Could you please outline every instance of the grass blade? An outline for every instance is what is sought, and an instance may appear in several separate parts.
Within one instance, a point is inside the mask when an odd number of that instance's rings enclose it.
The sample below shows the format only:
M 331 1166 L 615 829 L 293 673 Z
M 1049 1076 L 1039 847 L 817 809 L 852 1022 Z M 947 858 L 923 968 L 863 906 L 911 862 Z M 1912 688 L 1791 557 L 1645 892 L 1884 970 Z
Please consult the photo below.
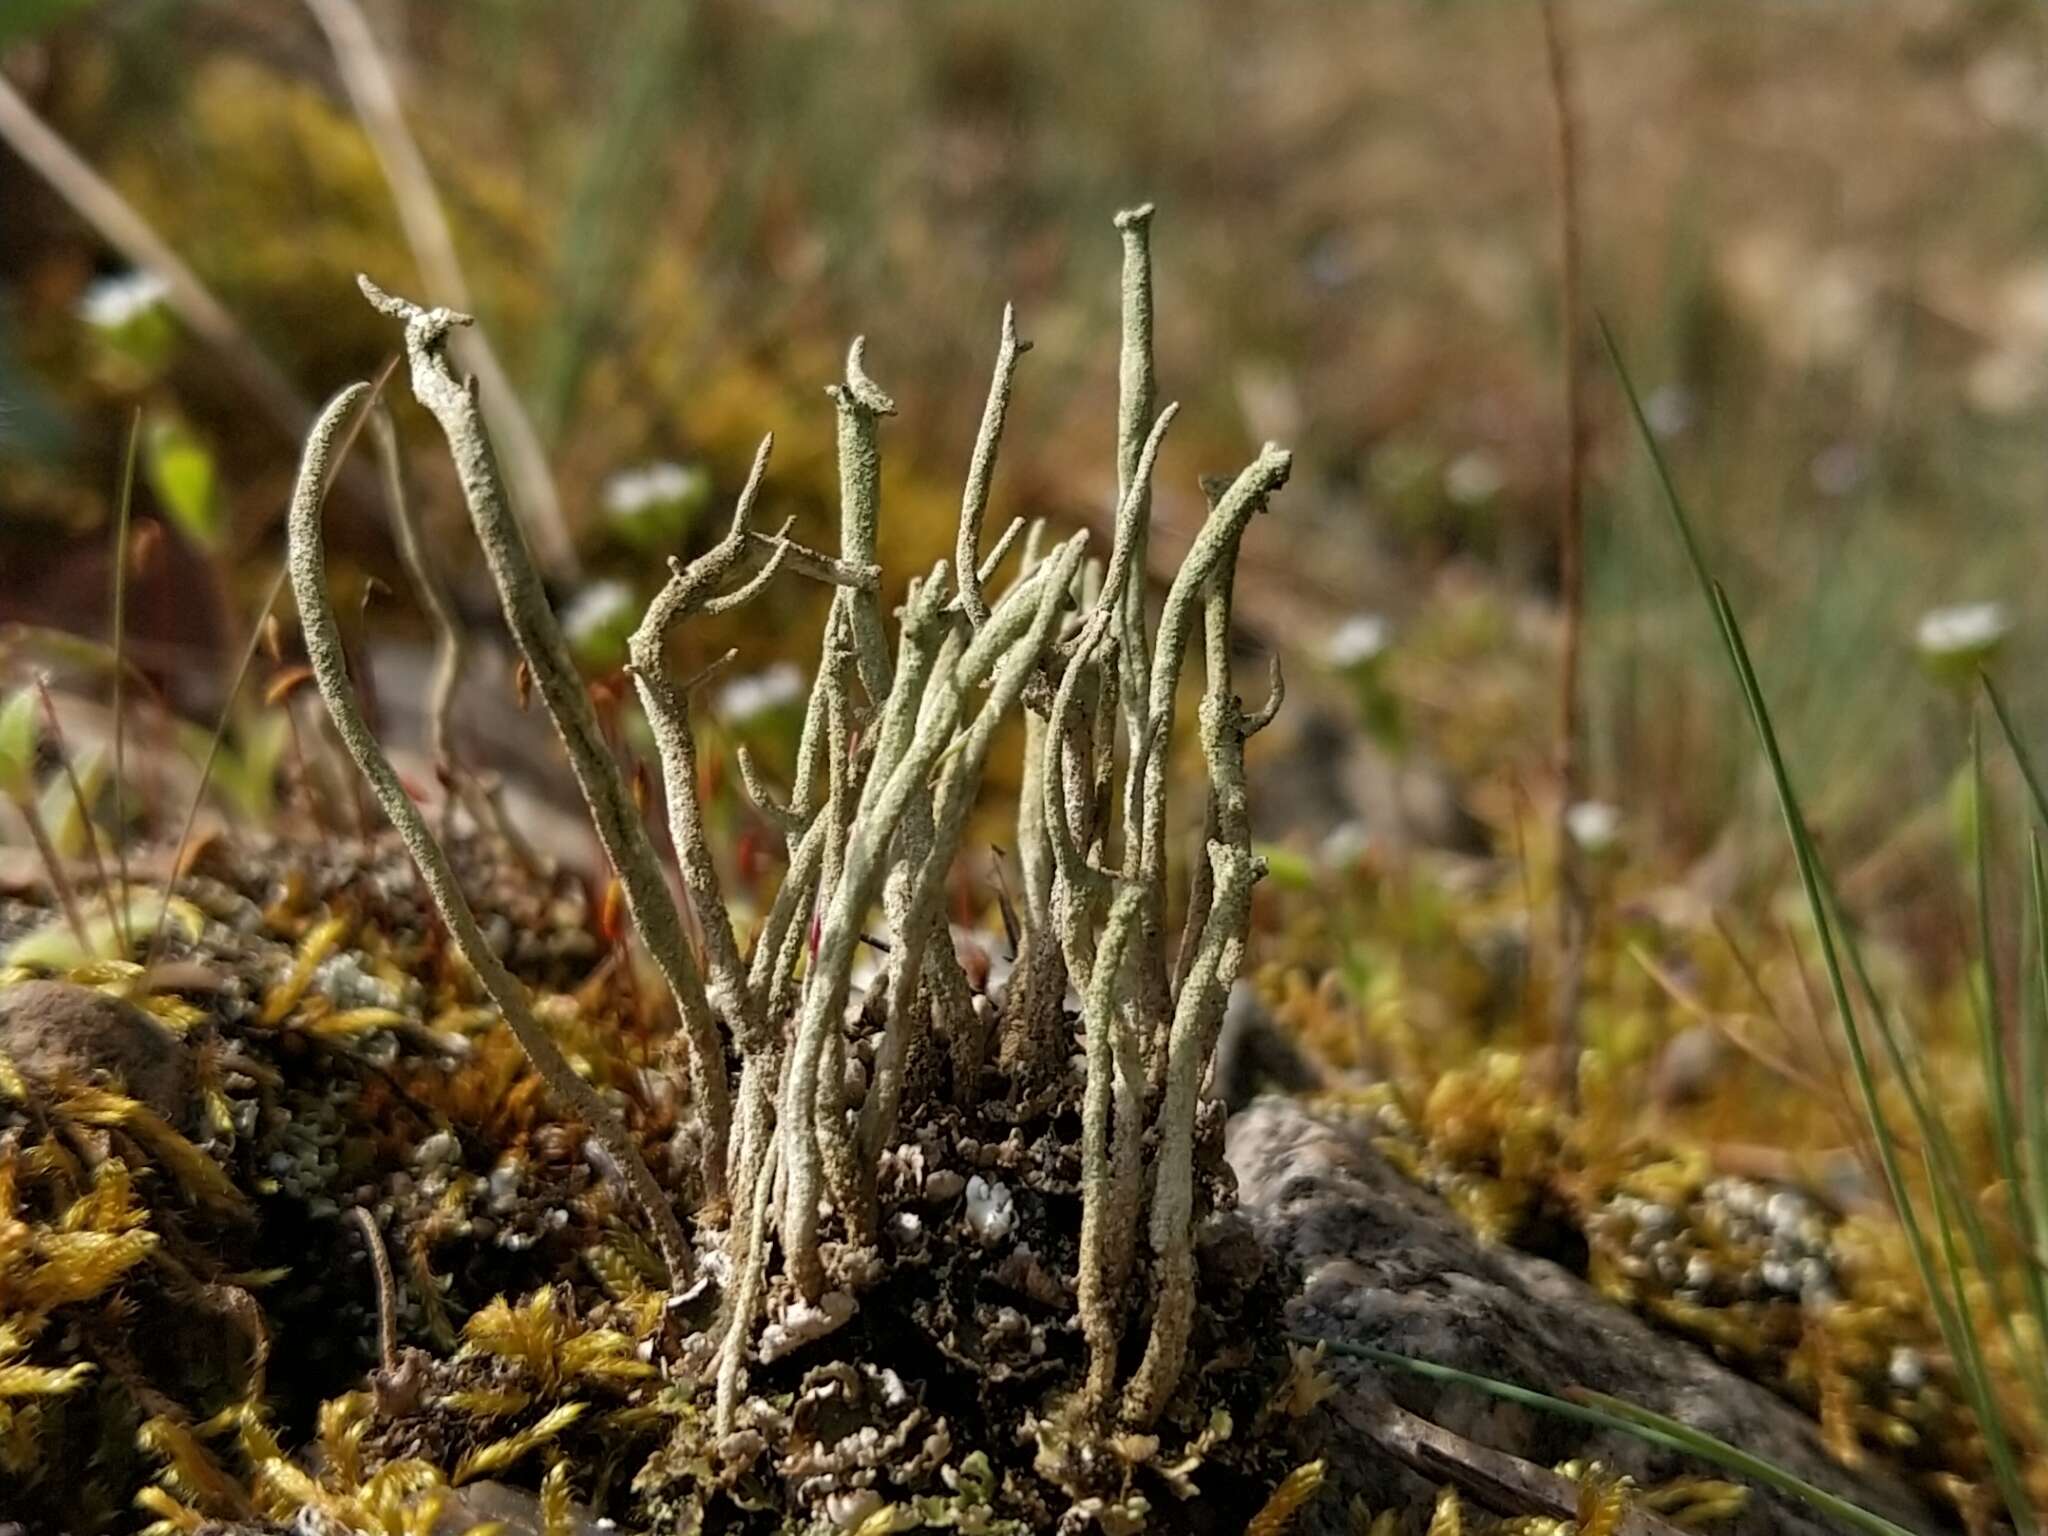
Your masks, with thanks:
M 2021 1289 L 2035 1324 L 2035 1337 L 2021 1340 L 2006 1309 L 2002 1272 L 1980 1261 L 1980 1269 L 1998 1312 L 2011 1350 L 2022 1371 L 2041 1421 L 2048 1425 L 2048 1372 L 2044 1372 L 2039 1343 L 2048 1325 L 2048 1283 L 2030 1257 L 2039 1243 L 2031 1206 L 2024 1192 L 2019 1142 L 2012 1112 L 1997 959 L 1994 943 L 1989 876 L 1992 808 L 1985 781 L 1981 731 L 1973 718 L 1971 733 L 1972 807 L 1972 848 L 1982 987 L 1971 992 L 1977 1027 L 1982 1079 L 1990 1109 L 1994 1151 L 2014 1237 L 2021 1251 Z
M 2026 1188 L 2031 1208 L 2033 1245 L 2026 1260 L 2037 1273 L 2042 1268 L 2042 1240 L 2048 1233 L 2048 874 L 2038 830 L 2029 836 L 2029 909 L 2034 958 L 2033 984 L 2028 1006 L 2022 1013 L 2022 1127 L 2026 1164 Z M 2048 1341 L 2048 1320 L 2044 1320 L 2042 1338 Z
M 1960 1212 L 1975 1251 L 1984 1240 L 1960 1186 L 1959 1163 L 1945 1126 L 1928 1110 L 1849 929 L 1834 919 L 1837 904 L 1814 845 L 1756 673 L 1724 589 L 1712 575 L 1611 330 L 1602 319 L 1600 330 L 1671 520 L 1678 533 L 1737 680 L 1771 775 L 1855 1074 L 1874 1136 L 1885 1179 L 1915 1264 L 1945 1339 L 1960 1368 L 1970 1356 L 1963 1318 L 1951 1307 L 1900 1165 L 1897 1138 L 1886 1118 L 1860 1023 L 1853 1007 L 1843 968 L 1843 950 L 1848 953 L 1927 1150 L 1937 1200 Z M 2019 1502 L 2008 1509 L 2022 1536 L 2037 1529 L 2021 1489 Z M 1988 1440 L 2003 1428 L 1980 1425 Z M 1989 1401 L 1988 1383 L 1977 1383 L 1985 1389 L 1978 1396 Z
M 2048 827 L 2048 791 L 2000 693 L 1988 674 L 1979 672 L 1979 680 L 2027 786 L 2037 815 L 2043 827 Z
M 1982 1430 L 2000 1493 L 2020 1529 L 2026 1529 L 2018 1512 L 2029 1507 L 1993 1389 L 1955 1243 L 1950 1196 L 1930 1165 L 1928 1175 L 1934 1198 L 1936 1223 L 1963 1353 L 1958 1358 L 1960 1373 Z
M 120 937 L 124 954 L 132 956 L 134 937 L 126 910 L 130 886 L 126 843 L 124 698 L 127 582 L 133 494 L 143 422 L 142 408 L 138 406 L 133 414 L 118 497 L 113 556 L 113 584 L 111 621 L 113 660 L 112 693 L 112 753 L 113 844 L 121 892 L 123 927 Z

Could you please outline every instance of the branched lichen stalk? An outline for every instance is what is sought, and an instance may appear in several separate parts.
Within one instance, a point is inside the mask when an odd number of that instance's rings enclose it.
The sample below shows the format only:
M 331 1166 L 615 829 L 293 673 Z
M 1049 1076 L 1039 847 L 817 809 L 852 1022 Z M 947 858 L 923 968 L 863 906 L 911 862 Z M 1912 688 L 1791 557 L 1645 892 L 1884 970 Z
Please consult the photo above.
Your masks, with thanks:
M 872 814 L 859 817 L 849 839 L 840 876 L 822 921 L 784 1091 L 781 1134 L 787 1176 L 782 1234 L 789 1273 L 803 1296 L 813 1301 L 823 1292 L 825 1278 L 818 1250 L 819 1206 L 824 1170 L 813 1117 L 829 1034 L 838 1032 L 849 989 L 851 964 L 865 915 L 886 872 L 885 855 L 911 795 L 929 794 L 929 778 L 942 753 L 954 746 L 966 696 L 1003 664 L 1021 693 L 1024 669 L 1014 665 L 1013 650 L 1034 666 L 1048 639 L 1080 550 L 1078 539 L 1063 555 L 1050 580 L 1034 581 L 1010 592 L 963 654 L 952 675 L 930 689 L 913 743 L 875 798 Z
M 1184 1368 L 1195 1303 L 1195 1269 L 1193 1253 L 1193 1143 L 1202 1069 L 1211 1051 L 1230 985 L 1241 967 L 1251 890 L 1264 866 L 1246 850 L 1218 842 L 1209 849 L 1214 881 L 1214 902 L 1195 963 L 1176 1003 L 1169 1045 L 1166 1087 L 1158 1118 L 1160 1144 L 1155 1163 L 1155 1191 L 1147 1235 L 1156 1259 L 1154 1320 L 1144 1357 L 1123 1398 L 1123 1418 L 1134 1426 L 1149 1426 L 1164 1408 Z
M 448 442 L 470 517 L 489 566 L 509 628 L 560 737 L 599 838 L 619 878 L 634 925 L 675 1001 L 689 1047 L 690 1083 L 705 1134 L 705 1189 L 712 1209 L 722 1208 L 727 1195 L 725 1161 L 731 1111 L 723 1041 L 685 937 L 679 910 L 644 825 L 601 733 L 596 715 L 511 508 L 481 415 L 475 385 L 457 381 L 445 353 L 450 332 L 469 318 L 444 308 L 427 309 L 390 295 L 364 277 L 360 284 L 374 308 L 403 322 L 413 393 L 435 418 Z
M 964 488 L 956 544 L 956 568 L 959 574 L 961 601 L 971 625 L 977 630 L 987 623 L 990 610 L 981 589 L 979 542 L 997 453 L 1008 408 L 1017 359 L 1032 346 L 1017 336 L 1013 306 L 1004 306 L 998 355 Z
M 672 577 L 652 601 L 628 645 L 629 666 L 656 744 L 679 869 L 703 931 L 708 998 L 734 1030 L 742 1054 L 768 1047 L 768 1022 L 753 993 L 727 908 L 698 793 L 695 739 L 689 715 L 688 689 L 677 686 L 668 675 L 664 654 L 670 632 L 693 614 L 730 612 L 757 595 L 783 566 L 794 546 L 778 536 L 766 565 L 738 589 L 721 597 L 715 589 L 748 559 L 754 548 L 747 536 L 773 444 L 772 435 L 762 440 L 725 537 L 687 567 L 676 563 Z
M 875 562 L 879 521 L 880 483 L 879 419 L 897 411 L 893 401 L 866 375 L 863 360 L 865 338 L 856 337 L 848 351 L 844 381 L 827 389 L 838 409 L 837 440 L 841 487 L 841 558 L 861 566 Z M 891 667 L 879 600 L 874 594 L 845 589 L 834 602 L 848 617 L 862 685 L 871 703 L 878 706 L 890 691 Z
M 619 1173 L 652 1229 L 673 1284 L 685 1282 L 692 1272 L 692 1250 L 678 1218 L 621 1121 L 596 1091 L 577 1075 L 533 1011 L 525 989 L 497 957 L 480 928 L 442 848 L 404 788 L 363 717 L 348 673 L 327 587 L 321 520 L 321 505 L 333 468 L 334 447 L 346 420 L 371 391 L 358 384 L 340 392 L 320 415 L 305 447 L 289 513 L 289 569 L 315 681 L 341 739 L 415 863 L 448 930 L 550 1092 L 567 1112 L 587 1124 Z
M 773 444 L 772 435 L 761 442 L 724 538 L 687 567 L 674 562 L 672 577 L 651 604 L 629 643 L 629 666 L 657 747 L 678 866 L 703 930 L 708 998 L 733 1029 L 742 1057 L 739 1103 L 727 1154 L 735 1207 L 729 1250 L 735 1267 L 744 1263 L 753 1243 L 754 1187 L 772 1129 L 774 1068 L 779 1042 L 769 1014 L 767 988 L 756 988 L 735 936 L 705 823 L 698 788 L 696 745 L 689 714 L 689 686 L 678 687 L 669 677 L 664 656 L 669 634 L 690 615 L 730 612 L 757 596 L 800 548 L 786 540 L 786 529 L 768 541 L 769 558 L 753 576 L 723 596 L 715 590 L 755 552 L 751 523 Z M 814 574 L 859 579 L 836 562 L 803 550 L 802 568 Z M 781 941 L 779 931 L 768 942 L 770 955 Z
M 1143 733 L 1135 713 L 1145 697 L 1148 683 L 1144 641 L 1147 540 L 1151 512 L 1149 471 L 1140 468 L 1141 453 L 1156 398 L 1153 343 L 1153 293 L 1149 233 L 1154 207 L 1149 203 L 1118 213 L 1114 221 L 1123 241 L 1117 459 L 1120 534 L 1125 517 L 1131 521 L 1128 550 L 1133 572 L 1120 597 L 1125 672 L 1132 716 L 1126 723 L 1130 741 Z

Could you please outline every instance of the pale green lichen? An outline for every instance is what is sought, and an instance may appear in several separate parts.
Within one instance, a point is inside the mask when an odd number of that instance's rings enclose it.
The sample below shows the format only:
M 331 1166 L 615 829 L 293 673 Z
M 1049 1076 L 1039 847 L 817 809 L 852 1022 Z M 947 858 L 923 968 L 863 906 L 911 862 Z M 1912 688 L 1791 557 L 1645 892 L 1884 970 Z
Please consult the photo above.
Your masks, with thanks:
M 730 1111 L 720 1031 L 689 949 L 677 904 L 663 876 L 651 839 L 602 736 L 591 702 L 506 496 L 473 382 L 458 382 L 446 358 L 449 335 L 469 317 L 443 308 L 425 308 L 386 293 L 365 277 L 361 286 L 374 307 L 403 323 L 413 392 L 439 424 L 451 451 L 469 515 L 493 578 L 509 628 L 567 753 L 595 829 L 622 886 L 628 911 L 677 1006 L 689 1045 L 691 1084 L 705 1129 L 705 1183 L 714 1205 L 726 1197 L 725 1161 Z
M 441 425 L 512 632 L 562 738 L 642 939 L 667 980 L 683 1023 L 707 1168 L 708 1220 L 731 1214 L 717 1373 L 719 1433 L 731 1430 L 771 1283 L 798 1307 L 849 1308 L 825 1223 L 853 1254 L 875 1239 L 878 1173 L 902 1133 L 912 1061 L 934 1035 L 951 1049 L 953 1093 L 973 1099 L 992 1023 L 1017 1116 L 1061 1101 L 1073 1044 L 1062 1000 L 1070 980 L 1083 1000 L 1082 1189 L 1078 1308 L 1090 1362 L 1079 1411 L 1100 1425 L 1113 1406 L 1137 1428 L 1156 1419 L 1180 1382 L 1194 1316 L 1195 1135 L 1204 1073 L 1246 943 L 1252 887 L 1264 870 L 1250 848 L 1243 747 L 1281 697 L 1248 715 L 1230 688 L 1231 579 L 1246 526 L 1288 478 L 1289 455 L 1270 446 L 1220 492 L 1166 594 L 1156 632 L 1146 622 L 1151 479 L 1175 406 L 1154 414 L 1149 217 L 1149 207 L 1118 216 L 1124 259 L 1115 518 L 1108 559 L 1091 563 L 1085 533 L 1048 548 L 1034 526 L 1018 573 L 997 597 L 986 590 L 1024 527 L 1015 519 L 985 557 L 980 542 L 1018 358 L 1027 349 L 1008 310 L 961 501 L 954 555 L 908 587 L 892 652 L 875 562 L 882 507 L 879 421 L 896 408 L 869 376 L 858 339 L 837 385 L 841 548 L 829 555 L 751 526 L 769 451 L 765 441 L 724 536 L 665 584 L 630 641 L 628 667 L 655 739 L 679 869 L 703 931 L 703 975 L 684 942 L 680 913 L 602 737 L 501 486 L 472 385 L 458 384 L 445 359 L 446 333 L 463 318 L 364 290 L 404 325 L 415 392 Z M 737 609 L 787 571 L 835 586 L 786 801 L 742 752 L 744 788 L 787 841 L 789 869 L 747 953 L 727 912 L 698 792 L 689 689 L 667 674 L 668 638 L 691 617 Z M 315 432 L 294 510 L 292 568 L 324 697 L 494 1000 L 565 1105 L 591 1121 L 643 1203 L 678 1280 L 687 1272 L 688 1243 L 618 1123 L 542 1034 L 520 987 L 485 950 L 441 854 L 355 713 L 319 571 L 318 501 L 346 392 Z M 950 939 L 943 896 L 1000 732 L 1021 708 L 1028 751 L 1016 841 L 1023 882 L 1016 971 L 1005 992 L 976 997 Z M 1168 753 L 1184 656 L 1198 621 L 1205 633 L 1200 743 L 1210 785 L 1184 932 L 1167 952 Z M 847 1016 L 855 962 L 879 903 L 888 934 L 885 973 L 868 1004 L 879 1031 L 865 1088 L 849 1084 Z M 1139 1246 L 1138 1204 L 1149 1186 L 1150 1334 L 1135 1376 L 1118 1383 Z M 728 1042 L 738 1056 L 737 1113 L 729 1113 Z
M 289 568 L 309 658 L 317 684 L 338 734 L 417 867 L 449 932 L 536 1069 L 563 1106 L 591 1127 L 653 1230 L 673 1282 L 682 1283 L 693 1271 L 692 1250 L 676 1214 L 617 1115 L 575 1071 L 535 1014 L 525 988 L 500 961 L 481 930 L 441 846 L 403 786 L 357 705 L 327 587 L 320 511 L 332 473 L 334 447 L 350 415 L 365 403 L 371 387 L 360 383 L 342 390 L 321 413 L 305 447 L 289 512 Z

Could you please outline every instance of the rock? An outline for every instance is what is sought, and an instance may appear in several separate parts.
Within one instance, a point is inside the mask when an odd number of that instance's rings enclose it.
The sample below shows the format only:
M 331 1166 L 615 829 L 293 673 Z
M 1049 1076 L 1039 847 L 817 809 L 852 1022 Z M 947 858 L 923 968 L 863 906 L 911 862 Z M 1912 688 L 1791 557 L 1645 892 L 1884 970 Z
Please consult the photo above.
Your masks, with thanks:
M 1287 1101 L 1267 1098 L 1231 1120 L 1227 1153 L 1239 1179 L 1241 1208 L 1259 1230 L 1272 1262 L 1293 1273 L 1285 1326 L 1302 1335 L 1365 1344 L 1552 1393 L 1582 1385 L 1672 1416 L 1776 1463 L 1911 1530 L 1946 1528 L 1910 1488 L 1880 1467 L 1848 1472 L 1825 1452 L 1813 1421 L 1771 1390 L 1728 1369 L 1686 1341 L 1659 1332 L 1550 1261 L 1484 1244 L 1440 1202 L 1405 1179 L 1362 1139 Z M 1591 1457 L 1646 1482 L 1687 1475 L 1721 1476 L 1700 1462 L 1459 1387 L 1331 1354 L 1321 1367 L 1338 1389 L 1300 1423 L 1301 1454 L 1328 1458 L 1329 1483 L 1293 1529 L 1300 1536 L 1341 1536 L 1353 1495 L 1374 1507 L 1425 1507 L 1442 1479 L 1425 1479 L 1386 1452 L 1391 1417 L 1413 1429 L 1411 1413 L 1469 1441 L 1546 1468 L 1573 1457 Z M 1731 1536 L 1830 1536 L 1834 1528 L 1803 1504 L 1756 1488 L 1742 1514 L 1714 1528 Z
M 59 981 L 24 981 L 0 991 L 0 1048 L 33 1085 L 48 1092 L 67 1080 L 120 1089 L 175 1125 L 183 1124 L 194 1101 L 192 1064 L 185 1047 L 171 1032 L 135 1004 L 95 989 Z

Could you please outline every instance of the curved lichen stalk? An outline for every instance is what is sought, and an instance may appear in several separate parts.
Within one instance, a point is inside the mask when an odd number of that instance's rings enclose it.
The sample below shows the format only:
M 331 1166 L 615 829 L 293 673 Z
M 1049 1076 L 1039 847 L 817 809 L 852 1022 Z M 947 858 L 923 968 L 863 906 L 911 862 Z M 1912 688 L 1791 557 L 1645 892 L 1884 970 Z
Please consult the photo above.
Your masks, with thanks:
M 1157 1303 L 1145 1357 L 1124 1396 L 1123 1413 L 1128 1422 L 1148 1426 L 1162 1410 L 1184 1367 L 1194 1309 L 1193 1208 L 1193 1145 L 1201 1079 L 1211 1055 L 1231 984 L 1241 968 L 1253 887 L 1265 867 L 1251 852 L 1243 764 L 1247 722 L 1229 686 L 1227 637 L 1230 585 L 1245 527 L 1289 477 L 1292 455 L 1269 444 L 1216 501 L 1167 594 L 1153 654 L 1148 728 L 1155 734 L 1141 760 L 1143 815 L 1138 877 L 1145 890 L 1145 942 L 1162 962 L 1165 938 L 1156 925 L 1165 892 L 1166 782 L 1163 742 L 1171 728 L 1179 671 L 1198 605 L 1206 607 L 1212 632 L 1207 654 L 1211 681 L 1203 709 L 1202 740 L 1217 836 L 1207 844 L 1206 910 L 1190 911 L 1200 936 L 1174 1005 L 1166 1049 L 1164 1096 L 1156 1120 L 1158 1138 L 1149 1239 L 1155 1255 Z
M 618 1171 L 652 1229 L 673 1285 L 687 1282 L 693 1270 L 692 1248 L 676 1215 L 621 1121 L 593 1088 L 579 1077 L 536 1016 L 524 988 L 495 955 L 477 922 L 444 853 L 383 752 L 357 705 L 327 587 L 321 519 L 322 502 L 332 475 L 334 449 L 345 422 L 371 391 L 360 383 L 340 391 L 318 418 L 304 451 L 289 513 L 289 569 L 314 678 L 338 733 L 418 869 L 447 928 L 548 1089 L 567 1112 L 586 1123 Z
M 875 797 L 871 813 L 856 819 L 840 873 L 824 914 L 792 1052 L 781 1117 L 787 1186 L 782 1233 L 788 1272 L 805 1299 L 815 1301 L 825 1288 L 825 1276 L 818 1249 L 823 1167 L 816 1108 L 821 1066 L 848 999 L 851 964 L 865 918 L 886 871 L 885 854 L 910 796 L 929 793 L 929 777 L 943 752 L 966 745 L 974 730 L 959 732 L 967 694 L 995 676 L 982 714 L 999 717 L 1015 704 L 1046 646 L 1081 554 L 1085 536 L 1076 536 L 1038 578 L 1010 591 L 948 675 L 933 681 L 912 742 Z
M 697 757 L 686 688 L 669 678 L 664 655 L 669 635 L 690 616 L 731 613 L 760 595 L 786 566 L 836 586 L 873 589 L 880 573 L 826 557 L 788 540 L 788 524 L 763 540 L 751 526 L 773 442 L 772 434 L 762 440 L 724 538 L 688 565 L 672 560 L 672 576 L 651 603 L 629 643 L 629 668 L 656 744 L 677 863 L 703 935 L 708 999 L 733 1030 L 743 1063 L 739 1099 L 728 1154 L 734 1209 L 729 1251 L 737 1266 L 752 1244 L 754 1174 L 765 1150 L 772 1110 L 772 1065 L 779 1043 L 766 989 L 756 989 L 732 926 L 698 794 Z M 716 589 L 763 547 L 769 552 L 766 562 L 740 586 L 722 595 Z
M 470 317 L 442 308 L 425 309 L 360 278 L 362 290 L 375 309 L 403 322 L 413 393 L 435 418 L 447 439 L 470 518 L 483 550 L 511 633 L 561 740 L 600 841 L 619 880 L 635 927 L 676 1003 L 689 1047 L 691 1084 L 703 1130 L 705 1189 L 713 1214 L 725 1205 L 730 1103 L 723 1038 L 686 940 L 680 912 L 626 785 L 601 733 L 596 714 L 505 493 L 473 381 L 458 382 L 446 356 L 449 334 Z
M 767 1049 L 772 1035 L 763 1000 L 754 995 L 726 905 L 697 790 L 697 760 L 686 692 L 668 677 L 664 653 L 670 632 L 692 615 L 714 616 L 734 611 L 761 594 L 786 564 L 843 587 L 873 589 L 880 577 L 872 568 L 856 570 L 803 549 L 787 539 L 787 525 L 770 538 L 768 561 L 740 587 L 722 596 L 715 590 L 754 553 L 751 521 L 773 442 L 772 435 L 762 441 L 725 538 L 687 566 L 674 562 L 672 577 L 653 600 L 629 642 L 629 667 L 656 743 L 677 860 L 704 934 L 708 998 L 734 1029 L 742 1055 Z

